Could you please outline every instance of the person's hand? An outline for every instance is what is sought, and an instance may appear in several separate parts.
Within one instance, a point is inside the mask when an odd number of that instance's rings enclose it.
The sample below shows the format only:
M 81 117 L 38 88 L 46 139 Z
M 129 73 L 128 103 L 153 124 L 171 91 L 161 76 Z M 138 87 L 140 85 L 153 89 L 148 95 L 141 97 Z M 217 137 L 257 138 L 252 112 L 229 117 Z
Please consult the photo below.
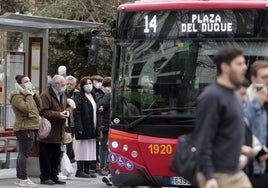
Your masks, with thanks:
M 239 169 L 241 169 L 241 170 L 247 165 L 248 161 L 248 160 L 247 156 L 242 154 L 241 156 L 240 154 L 239 161 Z
M 255 87 L 254 92 L 254 94 L 257 99 L 262 103 L 264 103 L 267 99 L 268 93 L 267 88 L 265 85 L 264 87 L 259 90 L 258 91 Z
M 27 95 L 32 95 L 35 94 L 31 91 L 27 89 L 24 89 L 24 93 Z
M 24 92 L 26 95 L 31 94 L 30 90 L 26 89 L 24 89 Z
M 60 115 L 62 119 L 65 119 L 69 117 L 69 111 L 64 110 L 63 112 L 60 112 Z
M 261 155 L 258 159 L 258 160 L 260 163 L 265 162 L 268 158 L 268 154 L 264 154 L 266 155 Z
M 251 158 L 254 158 L 255 154 L 253 148 L 249 146 L 243 145 L 242 146 L 242 152 L 241 150 L 242 154 L 244 154 Z
M 205 188 L 218 188 L 218 184 L 216 180 L 216 179 L 213 178 L 213 179 L 208 180 L 206 183 Z
M 100 106 L 99 111 L 100 113 L 103 112 L 103 106 Z

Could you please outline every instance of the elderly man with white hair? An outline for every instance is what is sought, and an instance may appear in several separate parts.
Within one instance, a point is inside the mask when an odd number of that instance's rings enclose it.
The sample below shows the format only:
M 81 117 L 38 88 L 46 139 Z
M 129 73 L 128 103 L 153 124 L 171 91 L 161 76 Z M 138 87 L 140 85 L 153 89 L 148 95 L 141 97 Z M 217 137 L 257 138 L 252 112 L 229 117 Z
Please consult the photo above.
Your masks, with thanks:
M 58 174 L 58 168 L 60 164 L 61 147 L 61 143 L 63 143 L 63 140 L 65 131 L 64 127 L 65 127 L 66 120 L 69 116 L 71 109 L 67 107 L 67 99 L 64 93 L 66 89 L 66 82 L 64 77 L 60 75 L 56 75 L 52 78 L 51 85 L 40 95 L 42 103 L 40 111 L 40 115 L 44 117 L 49 120 L 52 126 L 51 131 L 47 138 L 40 139 L 39 146 L 39 158 L 41 175 L 40 176 L 41 184 L 51 185 L 58 184 L 65 184 L 65 182 L 59 180 L 57 176 Z

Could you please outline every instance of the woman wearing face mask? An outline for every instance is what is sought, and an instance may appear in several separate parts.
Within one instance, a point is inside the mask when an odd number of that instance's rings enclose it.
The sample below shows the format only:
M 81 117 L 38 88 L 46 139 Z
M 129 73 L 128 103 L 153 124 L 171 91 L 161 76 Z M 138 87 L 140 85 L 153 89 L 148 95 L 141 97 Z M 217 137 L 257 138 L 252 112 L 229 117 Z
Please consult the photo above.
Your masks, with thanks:
M 76 142 L 75 159 L 77 162 L 77 170 L 75 175 L 76 177 L 91 178 L 96 178 L 96 175 L 92 174 L 90 170 L 90 161 L 96 161 L 96 129 L 98 125 L 97 118 L 98 113 L 97 112 L 98 107 L 96 102 L 94 93 L 92 91 L 93 87 L 93 83 L 90 77 L 82 77 L 80 84 L 80 93 L 75 97 L 76 108 L 74 111 L 75 134 Z
M 17 138 L 19 151 L 18 151 L 16 171 L 17 173 L 17 178 L 15 182 L 18 186 L 29 187 L 36 187 L 37 185 L 30 180 L 27 175 L 26 162 L 29 155 L 35 139 L 36 133 L 39 128 L 39 113 L 40 101 L 41 101 L 39 96 L 33 92 L 32 88 L 32 84 L 28 76 L 24 75 L 18 75 L 15 77 L 16 81 L 15 86 L 15 90 L 11 92 L 9 99 L 16 117 L 13 129 Z

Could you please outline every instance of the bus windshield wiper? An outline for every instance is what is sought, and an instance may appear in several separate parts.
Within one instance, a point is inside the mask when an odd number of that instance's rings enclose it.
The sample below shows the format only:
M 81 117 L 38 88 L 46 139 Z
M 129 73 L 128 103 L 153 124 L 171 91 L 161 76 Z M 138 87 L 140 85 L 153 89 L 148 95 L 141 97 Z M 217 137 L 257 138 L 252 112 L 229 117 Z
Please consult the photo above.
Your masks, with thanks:
M 136 126 L 137 125 L 138 125 L 143 121 L 155 113 L 160 112 L 166 112 L 176 110 L 181 110 L 190 109 L 193 107 L 175 107 L 171 108 L 162 108 L 146 109 L 141 110 L 144 112 L 150 112 L 144 116 L 143 116 L 132 122 L 127 126 L 126 125 L 126 129 L 130 129 Z

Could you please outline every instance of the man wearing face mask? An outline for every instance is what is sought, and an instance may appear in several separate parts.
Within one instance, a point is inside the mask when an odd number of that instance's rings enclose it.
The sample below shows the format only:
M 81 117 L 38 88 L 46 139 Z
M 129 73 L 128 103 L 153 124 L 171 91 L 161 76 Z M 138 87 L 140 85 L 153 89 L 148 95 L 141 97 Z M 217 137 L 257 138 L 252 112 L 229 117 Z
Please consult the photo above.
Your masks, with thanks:
M 24 75 L 17 75 L 15 79 L 16 79 L 15 90 L 11 92 L 10 97 L 10 102 L 16 118 L 13 128 L 18 142 L 18 151 L 16 171 L 17 173 L 17 178 L 15 182 L 16 185 L 24 187 L 37 187 L 37 184 L 33 183 L 27 176 L 26 162 L 32 148 L 33 144 L 35 140 L 36 133 L 39 128 L 39 113 L 38 109 L 40 108 L 41 102 L 40 97 L 32 91 L 32 84 L 28 76 Z
M 96 96 L 98 102 L 98 98 L 100 98 L 105 94 L 103 90 L 102 89 L 102 85 L 103 77 L 99 75 L 95 75 L 91 77 L 91 78 L 93 82 L 93 89 L 92 91 Z M 97 146 L 96 150 L 96 154 L 97 156 L 96 161 L 92 161 L 90 165 L 92 170 L 96 172 L 98 171 L 100 167 L 99 158 L 99 142 L 98 140 L 96 144 Z
M 91 77 L 91 78 L 93 82 L 93 91 L 96 95 L 96 93 L 101 94 L 103 95 L 104 93 L 102 90 L 102 85 L 103 77 L 99 75 L 95 75 Z
M 65 184 L 65 182 L 59 180 L 57 176 L 58 174 L 58 168 L 60 164 L 61 147 L 61 143 L 63 143 L 63 140 L 65 131 L 64 127 L 65 127 L 66 120 L 69 116 L 71 108 L 67 108 L 67 99 L 64 93 L 66 89 L 66 82 L 64 77 L 60 75 L 56 75 L 52 78 L 51 85 L 40 95 L 42 102 L 42 106 L 40 112 L 40 114 L 49 120 L 52 126 L 51 131 L 47 138 L 40 139 L 39 146 L 39 158 L 41 175 L 40 176 L 41 184 L 51 185 L 58 184 Z
M 98 117 L 98 106 L 96 102 L 95 95 L 92 91 L 93 87 L 92 81 L 90 77 L 83 77 L 80 82 L 80 93 L 75 97 L 75 101 L 76 107 L 74 110 L 75 135 L 76 140 L 75 159 L 77 162 L 77 170 L 75 176 L 85 178 L 96 178 L 96 175 L 92 174 L 90 168 L 90 164 L 92 161 L 96 161 L 96 139 L 97 135 Z

